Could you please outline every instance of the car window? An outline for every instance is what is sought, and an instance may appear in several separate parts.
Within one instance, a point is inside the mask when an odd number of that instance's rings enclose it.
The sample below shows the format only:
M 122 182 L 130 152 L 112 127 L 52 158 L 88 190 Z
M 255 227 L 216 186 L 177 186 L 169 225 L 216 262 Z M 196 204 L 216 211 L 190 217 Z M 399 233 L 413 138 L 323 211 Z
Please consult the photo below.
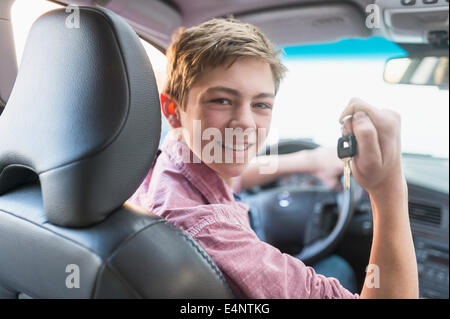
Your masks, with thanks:
M 382 38 L 375 37 L 367 39 L 350 39 L 328 44 L 314 44 L 283 48 L 282 59 L 288 70 L 286 77 L 282 83 L 275 104 L 270 135 L 271 140 L 291 138 L 310 138 L 322 145 L 334 146 L 340 133 L 339 115 L 352 97 L 356 96 L 379 108 L 390 108 L 400 113 L 402 120 L 402 152 L 407 153 L 423 154 L 449 158 L 449 91 L 437 88 L 417 85 L 386 84 L 383 78 L 384 65 L 388 58 L 404 56 L 408 54 L 395 44 Z
M 337 118 L 352 96 L 357 96 L 377 107 L 394 109 L 402 115 L 402 152 L 425 154 L 449 158 L 449 111 L 448 92 L 437 88 L 414 85 L 394 85 L 385 83 L 383 79 L 383 68 L 387 58 L 405 55 L 405 52 L 393 43 L 380 38 L 351 39 L 329 44 L 305 45 L 283 48 L 283 61 L 289 70 L 280 87 L 275 107 L 268 143 L 274 143 L 281 139 L 290 138 L 310 138 L 321 145 L 334 145 L 340 132 Z M 43 0 L 16 0 L 11 11 L 17 58 L 19 64 L 28 32 L 32 24 L 40 15 L 61 5 Z M 141 40 L 152 64 L 160 92 L 166 76 L 166 58 L 164 54 L 145 40 Z M 163 119 L 162 138 L 168 130 L 168 123 Z

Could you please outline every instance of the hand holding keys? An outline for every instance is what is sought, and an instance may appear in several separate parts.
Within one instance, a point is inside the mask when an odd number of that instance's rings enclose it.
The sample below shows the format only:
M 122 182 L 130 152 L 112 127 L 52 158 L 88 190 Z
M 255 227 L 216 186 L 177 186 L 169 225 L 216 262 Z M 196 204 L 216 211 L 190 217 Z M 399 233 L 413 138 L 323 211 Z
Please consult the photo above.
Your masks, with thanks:
M 378 109 L 357 98 L 352 98 L 347 106 L 340 115 L 340 122 L 343 126 L 343 136 L 338 143 L 338 156 L 345 161 L 345 186 L 349 188 L 350 174 L 350 161 L 352 161 L 351 171 L 356 183 L 369 193 L 374 223 L 373 240 L 370 263 L 377 264 L 384 270 L 379 289 L 370 289 L 365 286 L 361 294 L 363 298 L 414 298 L 418 297 L 417 264 L 408 216 L 408 188 L 402 167 L 401 144 L 401 119 L 399 114 L 389 109 Z
M 344 131 L 343 129 L 345 121 L 352 118 L 352 115 L 348 115 L 342 119 L 341 124 L 342 125 L 341 130 L 343 135 L 338 141 L 338 148 L 337 146 L 338 153 L 338 157 L 344 161 L 344 187 L 347 191 L 350 187 L 351 169 L 350 162 L 357 153 L 357 143 L 355 135 L 349 134 L 344 135 Z
M 379 109 L 370 105 L 358 98 L 352 98 L 347 106 L 341 114 L 339 119 L 343 129 L 343 136 L 338 151 L 344 151 L 337 155 L 343 159 L 347 167 L 346 171 L 349 172 L 349 166 L 351 160 L 351 174 L 354 176 L 356 183 L 362 187 L 372 196 L 376 195 L 382 197 L 390 193 L 395 193 L 400 189 L 405 189 L 401 158 L 401 120 L 399 115 L 394 111 L 387 109 Z M 347 185 L 348 187 L 349 175 L 347 172 Z M 357 144 L 353 143 L 357 140 Z

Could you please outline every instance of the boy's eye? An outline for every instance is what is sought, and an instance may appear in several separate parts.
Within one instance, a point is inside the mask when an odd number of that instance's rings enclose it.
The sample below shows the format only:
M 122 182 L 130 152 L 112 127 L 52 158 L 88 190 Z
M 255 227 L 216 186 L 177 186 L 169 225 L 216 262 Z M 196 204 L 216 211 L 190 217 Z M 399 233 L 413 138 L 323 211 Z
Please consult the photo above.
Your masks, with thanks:
M 227 105 L 231 104 L 230 100 L 224 98 L 220 98 L 218 99 L 212 100 L 213 103 L 215 103 L 223 105 Z
M 272 109 L 272 106 L 268 104 L 264 103 L 256 103 L 255 102 L 254 107 L 261 109 Z

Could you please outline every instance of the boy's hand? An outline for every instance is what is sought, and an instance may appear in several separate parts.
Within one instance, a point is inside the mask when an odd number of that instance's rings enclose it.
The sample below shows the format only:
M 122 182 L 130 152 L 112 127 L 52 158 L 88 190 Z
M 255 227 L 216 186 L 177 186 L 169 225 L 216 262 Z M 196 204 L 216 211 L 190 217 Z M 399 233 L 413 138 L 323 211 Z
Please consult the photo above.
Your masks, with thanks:
M 348 120 L 344 124 L 344 133 L 353 133 L 356 137 L 358 144 L 358 154 L 352 159 L 352 173 L 357 183 L 368 191 L 372 196 L 385 194 L 394 188 L 403 187 L 404 183 L 401 162 L 401 122 L 399 114 L 390 110 L 381 110 L 371 106 L 359 99 L 353 98 L 340 116 L 340 120 L 348 115 L 353 115 L 353 118 Z
M 303 152 L 308 155 L 309 161 L 311 168 L 310 170 L 312 175 L 313 175 L 320 179 L 328 188 L 332 189 L 336 189 L 340 184 L 339 177 L 343 172 L 344 164 L 342 160 L 338 158 L 335 147 L 318 147 L 318 148 L 306 151 L 300 151 L 299 153 Z

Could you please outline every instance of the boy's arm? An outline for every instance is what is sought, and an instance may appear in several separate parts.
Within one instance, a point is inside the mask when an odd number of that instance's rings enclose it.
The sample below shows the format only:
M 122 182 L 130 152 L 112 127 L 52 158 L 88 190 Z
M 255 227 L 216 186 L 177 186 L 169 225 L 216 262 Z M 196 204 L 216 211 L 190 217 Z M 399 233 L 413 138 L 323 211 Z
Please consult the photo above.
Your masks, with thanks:
M 373 273 L 368 272 L 364 286 L 361 294 L 361 298 L 418 298 L 418 281 L 417 264 L 409 221 L 407 201 L 408 200 L 406 183 L 402 182 L 375 194 L 371 194 L 371 198 L 374 223 L 374 229 L 372 246 L 369 265 L 377 265 L 379 272 L 379 289 L 373 285 Z
M 352 161 L 352 173 L 357 183 L 367 190 L 370 194 L 373 211 L 374 229 L 372 248 L 366 280 L 361 294 L 361 298 L 418 298 L 418 281 L 417 264 L 409 221 L 407 185 L 403 174 L 401 160 L 400 127 L 400 118 L 397 113 L 387 110 L 379 110 L 370 106 L 358 99 L 353 99 L 341 115 L 341 119 L 347 115 L 353 114 L 353 119 L 345 122 L 345 131 L 354 133 L 358 142 L 358 153 Z
M 308 173 L 316 176 L 330 188 L 336 188 L 339 182 L 338 176 L 342 174 L 343 168 L 343 161 L 337 157 L 337 151 L 335 147 L 321 147 L 311 150 L 305 150 L 289 154 L 275 155 L 267 155 L 263 161 L 255 161 L 251 163 L 241 176 L 241 187 L 245 189 L 271 182 L 283 175 L 298 173 Z M 275 172 L 268 174 L 261 174 L 261 166 L 277 167 Z

